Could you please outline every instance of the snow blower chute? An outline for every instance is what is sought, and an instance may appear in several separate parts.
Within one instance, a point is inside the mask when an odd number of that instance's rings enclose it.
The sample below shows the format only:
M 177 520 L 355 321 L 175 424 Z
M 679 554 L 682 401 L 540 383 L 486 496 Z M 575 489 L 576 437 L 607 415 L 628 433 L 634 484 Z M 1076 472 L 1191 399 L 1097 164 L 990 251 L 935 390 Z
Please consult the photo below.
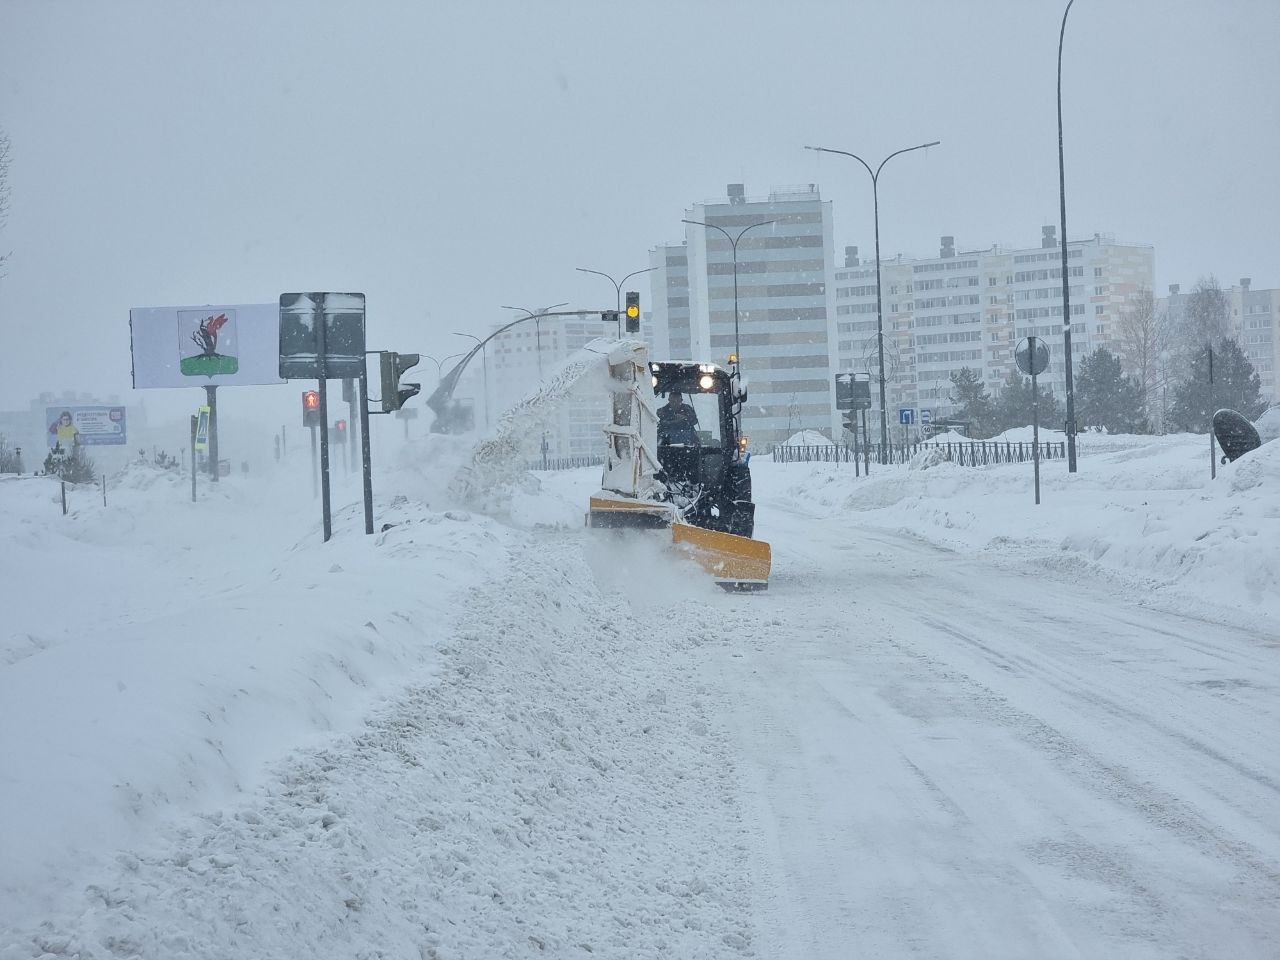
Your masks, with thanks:
M 622 340 L 609 346 L 608 360 L 612 398 L 612 423 L 606 427 L 607 454 L 600 492 L 590 498 L 587 524 L 595 528 L 670 529 L 674 547 L 695 559 L 720 585 L 731 590 L 761 590 L 767 588 L 771 559 L 770 544 L 753 539 L 754 515 L 746 441 L 740 432 L 741 407 L 747 395 L 737 374 L 711 363 L 647 361 L 644 343 Z

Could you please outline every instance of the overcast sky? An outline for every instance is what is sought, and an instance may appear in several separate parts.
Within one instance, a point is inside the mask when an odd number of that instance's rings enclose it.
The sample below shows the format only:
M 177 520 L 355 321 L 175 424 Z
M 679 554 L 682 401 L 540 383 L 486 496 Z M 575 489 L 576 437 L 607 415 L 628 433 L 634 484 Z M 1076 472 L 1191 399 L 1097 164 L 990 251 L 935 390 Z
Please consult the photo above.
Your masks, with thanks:
M 813 155 L 803 145 L 822 144 L 877 158 L 906 145 L 941 139 L 942 146 L 895 160 L 880 178 L 883 252 L 934 255 L 940 234 L 954 234 L 961 249 L 1004 243 L 1036 246 L 1042 224 L 1057 223 L 1055 61 L 1062 2 L 1033 0 L 778 2 L 319 2 L 315 0 L 92 2 L 0 0 L 0 126 L 12 140 L 12 209 L 0 248 L 13 253 L 0 287 L 0 408 L 24 407 L 41 389 L 129 393 L 128 311 L 131 306 L 272 301 L 285 290 L 362 290 L 368 297 L 370 347 L 448 354 L 466 346 L 453 331 L 481 332 L 503 314 L 500 304 L 610 306 L 614 294 L 607 281 L 575 273 L 576 265 L 622 274 L 646 265 L 649 246 L 682 237 L 682 211 L 737 180 L 757 195 L 776 185 L 816 182 L 834 205 L 836 243 L 872 248 L 870 178 L 851 160 Z M 1064 76 L 1068 222 L 1072 238 L 1103 232 L 1156 246 L 1156 290 L 1215 272 L 1225 285 L 1249 275 L 1257 286 L 1280 286 L 1280 4 L 1273 0 L 1077 0 L 1068 21 Z M 200 394 L 170 390 L 172 402 L 190 406 Z M 291 412 L 296 389 L 277 388 Z

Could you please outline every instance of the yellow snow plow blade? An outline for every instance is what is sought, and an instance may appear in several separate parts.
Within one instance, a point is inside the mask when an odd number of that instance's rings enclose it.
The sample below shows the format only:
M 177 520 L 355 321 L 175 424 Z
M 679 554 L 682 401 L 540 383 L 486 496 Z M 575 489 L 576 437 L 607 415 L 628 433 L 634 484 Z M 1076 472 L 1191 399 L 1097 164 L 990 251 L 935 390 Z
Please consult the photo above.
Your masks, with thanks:
M 674 523 L 671 528 L 673 540 L 679 550 L 690 555 L 721 585 L 728 589 L 743 590 L 760 590 L 767 589 L 771 563 L 771 548 L 767 542 L 752 539 L 681 523 Z

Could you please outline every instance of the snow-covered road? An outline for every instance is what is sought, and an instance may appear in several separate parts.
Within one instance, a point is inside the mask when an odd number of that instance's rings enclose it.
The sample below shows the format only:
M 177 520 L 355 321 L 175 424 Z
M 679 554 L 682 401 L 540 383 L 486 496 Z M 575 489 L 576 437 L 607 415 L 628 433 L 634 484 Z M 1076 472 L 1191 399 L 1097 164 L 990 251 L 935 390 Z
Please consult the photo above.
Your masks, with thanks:
M 775 574 L 766 594 L 725 595 L 653 537 L 584 530 L 579 524 L 595 471 L 521 477 L 485 518 L 444 498 L 450 447 L 433 444 L 389 477 L 376 514 L 391 526 L 364 538 L 355 506 L 340 511 L 334 541 L 320 547 L 312 504 L 288 505 L 289 474 L 231 484 L 192 507 L 177 479 L 138 473 L 104 509 L 90 498 L 64 519 L 41 486 L 0 484 L 0 500 L 17 521 L 0 529 L 16 624 L 0 642 L 0 958 L 467 957 L 1056 958 L 1273 958 L 1280 954 L 1280 643 L 1263 602 L 1233 618 L 1182 591 L 1146 589 L 1156 565 L 1132 577 L 1084 559 L 1050 519 L 1000 492 L 1001 474 L 878 475 L 879 488 L 826 467 L 763 465 L 756 475 L 760 535 L 774 544 Z M 1217 551 L 1276 567 L 1268 473 L 1238 496 L 1144 492 L 1115 515 L 1170 542 L 1207 545 L 1184 554 L 1218 586 L 1225 576 Z M 77 632 L 75 617 L 42 619 L 39 583 L 66 564 L 120 564 L 121 575 L 77 600 L 101 610 L 103 629 Z M 205 618 L 174 623 L 172 585 L 217 585 Z M 1040 519 L 1036 536 L 985 535 L 981 505 L 998 496 L 1012 528 Z M 918 507 L 920 532 L 940 531 L 958 551 L 895 529 Z M 1106 496 L 1076 486 L 1068 492 L 1093 523 Z M 1199 538 L 1218 513 L 1235 510 L 1232 537 Z M 1184 535 L 1160 517 L 1201 510 Z M 1154 475 L 1135 460 L 1121 480 Z M 222 538 L 205 544 L 211 517 Z
M 1280 951 L 1280 752 L 1277 748 L 1280 641 L 1139 605 L 1111 585 L 1042 566 L 999 567 L 897 534 L 866 529 L 792 506 L 773 506 L 761 529 L 774 542 L 777 576 L 767 597 L 751 598 L 734 613 L 741 642 L 713 653 L 706 668 L 734 730 L 746 812 L 755 838 L 762 957 L 1269 957 Z

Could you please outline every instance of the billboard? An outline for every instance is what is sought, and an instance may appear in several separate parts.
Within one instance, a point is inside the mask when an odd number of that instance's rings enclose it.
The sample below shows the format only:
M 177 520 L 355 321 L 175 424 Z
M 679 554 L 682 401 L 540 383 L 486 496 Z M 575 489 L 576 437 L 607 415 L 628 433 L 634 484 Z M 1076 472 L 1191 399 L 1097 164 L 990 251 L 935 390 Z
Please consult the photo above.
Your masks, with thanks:
M 120 406 L 90 405 L 46 406 L 46 433 L 49 449 L 60 443 L 65 451 L 77 445 L 100 445 L 109 444 L 122 445 L 126 443 L 126 423 L 125 408 Z
M 132 308 L 130 314 L 132 360 L 134 389 L 203 386 L 280 384 L 284 382 L 278 375 L 279 308 L 277 304 L 255 304 Z

